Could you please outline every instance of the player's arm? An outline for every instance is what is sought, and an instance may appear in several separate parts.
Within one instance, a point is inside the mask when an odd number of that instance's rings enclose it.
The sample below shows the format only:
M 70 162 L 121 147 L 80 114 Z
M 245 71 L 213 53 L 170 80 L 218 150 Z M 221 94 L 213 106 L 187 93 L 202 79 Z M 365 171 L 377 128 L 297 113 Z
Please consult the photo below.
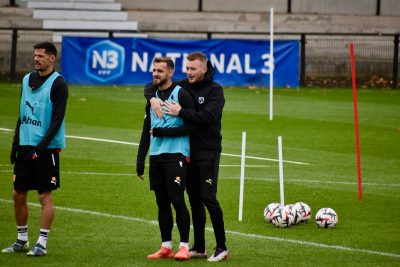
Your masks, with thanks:
M 155 114 L 158 118 L 162 118 L 163 116 L 163 112 L 162 108 L 163 102 L 159 99 L 155 98 L 155 94 L 157 90 L 158 89 L 154 87 L 153 83 L 149 83 L 145 85 L 144 94 L 145 98 L 148 100 L 151 105 L 151 107 Z
M 11 151 L 10 156 L 10 160 L 11 164 L 14 164 L 16 160 L 18 150 L 19 146 L 19 136 L 21 121 L 19 116 L 17 122 L 15 129 L 14 134 Z
M 157 137 L 166 136 L 170 137 L 179 136 L 189 135 L 193 133 L 197 130 L 197 126 L 192 122 L 188 121 L 184 119 L 184 123 L 183 125 L 179 127 L 167 128 L 153 128 L 152 131 L 153 136 Z M 186 108 L 187 109 L 195 109 L 195 106 L 192 98 L 189 94 L 189 93 L 184 90 L 181 89 L 178 95 L 181 106 Z
M 155 97 L 156 88 L 154 87 L 152 82 L 148 83 L 147 83 L 144 88 L 144 96 L 148 102 L 149 101 L 151 101 L 149 100 L 153 97 Z
M 17 154 L 19 147 L 19 137 L 21 121 L 19 114 L 15 129 L 14 134 L 11 151 L 10 156 L 10 160 L 11 164 L 14 164 L 17 156 Z M 18 115 L 19 113 L 20 107 L 18 110 Z M 21 95 L 20 98 L 22 95 L 22 89 L 21 91 Z
M 143 180 L 143 176 L 145 167 L 145 159 L 147 155 L 150 145 L 150 113 L 149 115 L 150 108 L 149 103 L 146 107 L 145 118 L 144 118 L 142 130 L 140 142 L 139 144 L 137 157 L 136 164 L 136 171 L 139 178 Z
M 48 146 L 55 136 L 60 128 L 64 119 L 66 110 L 68 95 L 68 87 L 64 80 L 62 76 L 59 76 L 55 81 L 51 89 L 51 93 L 50 97 L 53 104 L 53 108 L 50 125 L 46 133 L 40 142 L 36 147 L 40 150 L 44 150 Z
M 211 89 L 203 110 L 199 111 L 192 109 L 188 109 L 180 106 L 175 103 L 166 103 L 167 106 L 170 110 L 168 114 L 181 116 L 184 119 L 193 123 L 200 125 L 208 125 L 217 122 L 221 118 L 224 105 L 225 101 L 222 87 L 216 86 Z

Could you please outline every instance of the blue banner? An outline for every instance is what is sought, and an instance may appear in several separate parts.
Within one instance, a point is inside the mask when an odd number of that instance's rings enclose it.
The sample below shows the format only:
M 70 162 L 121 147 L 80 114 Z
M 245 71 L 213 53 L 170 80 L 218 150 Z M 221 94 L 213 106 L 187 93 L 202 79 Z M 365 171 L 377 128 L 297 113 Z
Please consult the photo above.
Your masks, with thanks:
M 270 68 L 275 67 L 274 72 L 274 86 L 281 87 L 289 86 L 294 87 L 299 87 L 299 41 L 274 40 L 274 66 L 270 62 L 269 50 L 270 46 L 269 41 L 231 40 L 178 40 L 131 38 L 114 38 L 110 39 L 78 37 L 63 37 L 62 46 L 62 74 L 68 83 L 77 84 L 92 84 L 144 85 L 152 80 L 152 62 L 155 56 L 169 56 L 175 61 L 175 73 L 173 79 L 177 80 L 186 77 L 185 70 L 185 60 L 187 55 L 195 51 L 200 51 L 206 54 L 216 70 L 214 80 L 224 86 L 256 86 L 269 87 Z

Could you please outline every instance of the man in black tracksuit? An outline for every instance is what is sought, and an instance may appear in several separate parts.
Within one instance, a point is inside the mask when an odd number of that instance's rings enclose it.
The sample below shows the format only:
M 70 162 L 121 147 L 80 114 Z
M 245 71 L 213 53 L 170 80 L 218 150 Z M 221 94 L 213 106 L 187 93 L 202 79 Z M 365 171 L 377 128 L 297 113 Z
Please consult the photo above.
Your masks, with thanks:
M 228 258 L 229 252 L 226 246 L 226 242 L 223 215 L 222 210 L 216 196 L 220 155 L 222 149 L 221 142 L 222 138 L 221 133 L 221 124 L 222 112 L 225 101 L 222 87 L 213 81 L 213 76 L 215 71 L 212 65 L 202 53 L 198 52 L 194 52 L 188 56 L 186 62 L 187 78 L 177 82 L 184 90 L 188 91 L 194 100 L 196 105 L 195 110 L 186 109 L 173 102 L 167 102 L 161 103 L 154 98 L 154 88 L 150 87 L 146 87 L 145 92 L 145 97 L 149 99 L 152 105 L 153 110 L 161 116 L 163 109 L 166 114 L 182 117 L 185 120 L 196 124 L 198 130 L 190 136 L 191 162 L 188 166 L 187 182 L 186 187 L 192 211 L 194 234 L 194 247 L 190 250 L 191 258 L 200 257 L 207 257 L 205 249 L 205 229 L 206 217 L 205 208 L 207 206 L 213 226 L 217 245 L 215 253 L 207 260 L 212 261 L 220 261 Z M 154 129 L 160 135 L 164 135 L 168 136 L 176 134 L 169 129 Z

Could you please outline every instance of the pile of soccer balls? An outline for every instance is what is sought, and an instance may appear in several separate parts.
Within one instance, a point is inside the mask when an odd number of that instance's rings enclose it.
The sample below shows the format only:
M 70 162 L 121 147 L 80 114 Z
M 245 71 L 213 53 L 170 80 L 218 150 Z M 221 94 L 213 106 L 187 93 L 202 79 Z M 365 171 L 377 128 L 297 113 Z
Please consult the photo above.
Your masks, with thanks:
M 284 228 L 304 222 L 308 222 L 311 217 L 311 208 L 306 203 L 302 202 L 297 202 L 297 203 L 284 206 L 278 203 L 272 203 L 268 204 L 264 211 L 264 217 L 267 222 L 272 224 L 276 227 L 280 228 Z M 332 228 L 336 226 L 338 222 L 338 218 L 337 214 L 333 209 L 329 208 L 321 208 L 317 213 L 315 218 L 317 226 L 321 228 Z

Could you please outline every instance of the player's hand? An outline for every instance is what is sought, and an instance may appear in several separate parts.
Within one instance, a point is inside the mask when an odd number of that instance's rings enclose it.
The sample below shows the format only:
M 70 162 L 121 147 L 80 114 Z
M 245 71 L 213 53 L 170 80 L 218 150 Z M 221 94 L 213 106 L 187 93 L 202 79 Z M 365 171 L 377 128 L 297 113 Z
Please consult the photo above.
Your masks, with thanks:
M 138 177 L 142 180 L 144 180 L 144 176 L 145 162 L 140 160 L 137 160 L 136 165 L 136 172 Z
M 162 105 L 164 105 L 164 103 L 159 99 L 154 98 L 156 97 L 152 97 L 150 100 L 151 107 L 154 112 L 158 118 L 162 118 L 163 116 L 163 112 Z
M 18 152 L 17 146 L 13 145 L 11 151 L 10 156 L 10 160 L 11 164 L 14 164 L 16 160 L 17 156 L 17 152 Z
M 181 108 L 180 104 L 174 101 L 168 102 L 170 101 L 165 101 L 164 104 L 164 112 L 167 114 L 174 116 L 178 116 L 181 109 Z

